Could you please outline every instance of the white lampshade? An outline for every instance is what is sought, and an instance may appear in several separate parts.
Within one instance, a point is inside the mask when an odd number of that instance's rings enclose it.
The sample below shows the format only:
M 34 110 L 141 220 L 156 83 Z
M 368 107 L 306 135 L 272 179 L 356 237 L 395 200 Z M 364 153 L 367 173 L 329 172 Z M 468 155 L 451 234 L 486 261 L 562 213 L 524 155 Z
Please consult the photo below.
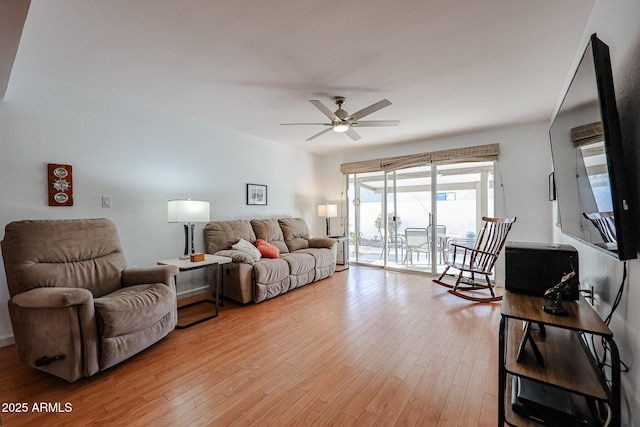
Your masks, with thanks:
M 206 201 L 188 200 L 169 200 L 167 204 L 167 217 L 169 223 L 183 223 L 206 222 L 210 221 L 210 202 Z
M 318 205 L 318 216 L 321 217 L 330 218 L 334 218 L 338 216 L 337 204 L 320 204 L 322 205 Z

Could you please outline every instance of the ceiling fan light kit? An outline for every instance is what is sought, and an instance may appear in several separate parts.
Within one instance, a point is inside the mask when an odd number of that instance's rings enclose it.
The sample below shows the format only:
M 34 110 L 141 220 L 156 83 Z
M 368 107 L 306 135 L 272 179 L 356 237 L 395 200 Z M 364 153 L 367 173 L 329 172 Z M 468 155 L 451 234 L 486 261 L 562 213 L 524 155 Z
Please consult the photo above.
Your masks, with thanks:
M 328 118 L 332 122 L 328 123 L 285 123 L 281 125 L 321 125 L 330 127 L 319 132 L 307 139 L 308 142 L 332 130 L 338 133 L 344 133 L 354 141 L 361 139 L 360 135 L 355 131 L 354 127 L 369 127 L 392 126 L 397 126 L 400 122 L 396 120 L 388 121 L 357 121 L 360 119 L 392 104 L 391 102 L 385 99 L 371 105 L 351 115 L 348 114 L 342 107 L 347 98 L 340 96 L 331 98 L 339 108 L 334 112 L 330 111 L 320 100 L 310 100 L 310 102 Z

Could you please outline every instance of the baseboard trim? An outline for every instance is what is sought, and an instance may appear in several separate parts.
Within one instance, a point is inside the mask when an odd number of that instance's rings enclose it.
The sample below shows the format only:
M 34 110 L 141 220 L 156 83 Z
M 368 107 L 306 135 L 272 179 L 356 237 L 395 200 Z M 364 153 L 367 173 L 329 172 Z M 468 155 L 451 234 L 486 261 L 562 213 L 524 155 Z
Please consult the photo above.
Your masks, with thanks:
M 5 347 L 11 345 L 15 343 L 14 336 L 12 335 L 8 335 L 0 337 L 0 347 Z
M 202 294 L 207 292 L 210 290 L 209 286 L 202 286 L 202 287 L 191 289 L 177 293 L 177 298 L 180 299 L 189 297 Z

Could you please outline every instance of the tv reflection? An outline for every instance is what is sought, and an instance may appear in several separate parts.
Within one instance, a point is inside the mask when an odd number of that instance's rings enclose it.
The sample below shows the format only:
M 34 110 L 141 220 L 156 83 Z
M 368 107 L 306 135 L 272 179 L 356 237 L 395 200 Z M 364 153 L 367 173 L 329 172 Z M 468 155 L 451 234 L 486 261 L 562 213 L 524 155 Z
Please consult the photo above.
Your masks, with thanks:
M 615 251 L 617 247 L 617 241 L 612 202 L 611 188 L 602 129 L 602 121 L 576 127 L 571 130 L 572 141 L 577 151 L 576 173 L 580 204 L 583 209 L 582 216 L 588 222 L 583 226 L 590 235 L 592 231 L 597 231 L 602 241 L 598 242 L 597 237 L 590 236 L 588 240 L 609 250 Z

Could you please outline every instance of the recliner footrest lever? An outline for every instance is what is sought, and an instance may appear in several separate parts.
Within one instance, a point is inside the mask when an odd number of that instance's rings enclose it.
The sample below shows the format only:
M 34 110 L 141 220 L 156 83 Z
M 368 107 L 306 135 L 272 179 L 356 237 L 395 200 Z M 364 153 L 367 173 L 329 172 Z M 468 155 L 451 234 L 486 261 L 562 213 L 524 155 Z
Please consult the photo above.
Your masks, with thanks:
M 40 358 L 35 361 L 35 366 L 39 367 L 48 365 L 52 362 L 60 360 L 62 360 L 66 357 L 63 353 L 62 355 L 58 355 L 50 357 L 48 356 L 44 356 Z

